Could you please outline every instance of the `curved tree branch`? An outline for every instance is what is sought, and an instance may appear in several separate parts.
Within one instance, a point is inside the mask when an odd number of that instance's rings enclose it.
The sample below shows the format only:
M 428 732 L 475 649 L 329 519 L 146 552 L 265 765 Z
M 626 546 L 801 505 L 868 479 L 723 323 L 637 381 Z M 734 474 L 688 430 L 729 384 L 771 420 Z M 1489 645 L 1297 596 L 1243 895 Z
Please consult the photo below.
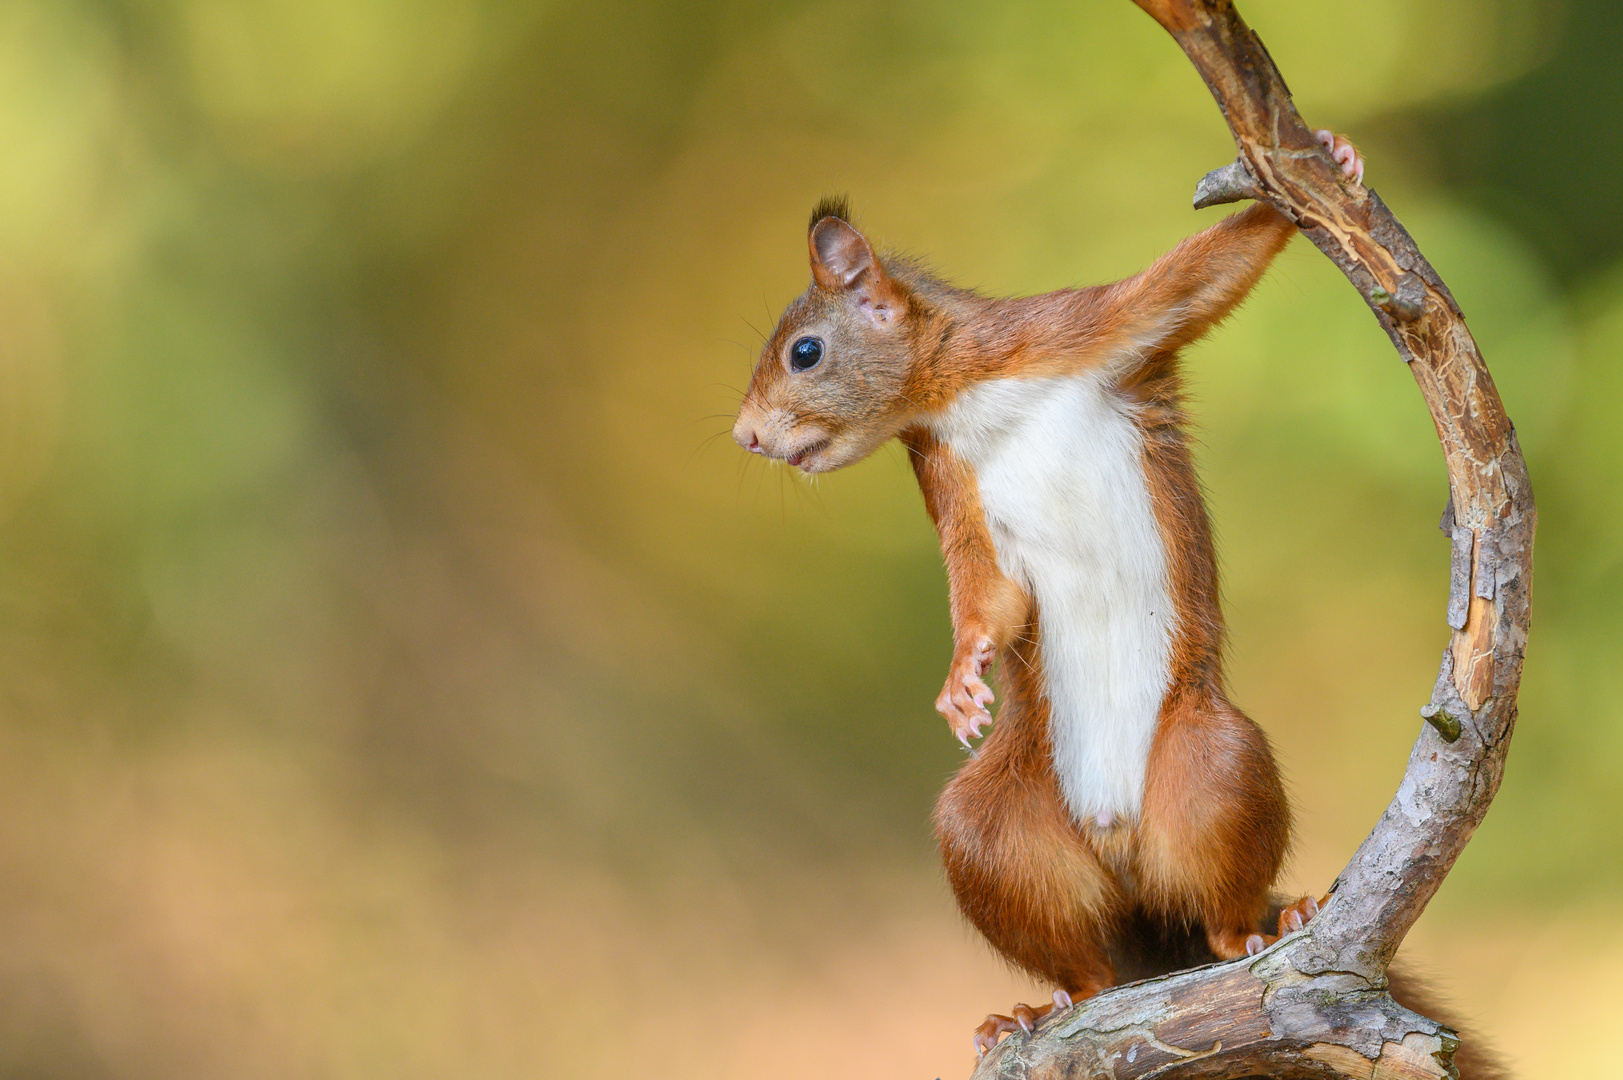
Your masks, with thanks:
M 1259 197 L 1284 213 L 1346 274 L 1388 334 L 1428 404 L 1447 463 L 1451 496 L 1441 524 L 1454 546 L 1446 620 L 1453 631 L 1406 773 L 1390 806 L 1339 877 L 1328 905 L 1307 927 L 1257 956 L 1114 989 L 1054 1016 L 1032 1036 L 1013 1035 L 983 1059 L 975 1077 L 1235 1077 L 1247 1075 L 1445 1077 L 1459 1042 L 1450 1030 L 1397 1005 L 1386 993 L 1385 968 L 1481 820 L 1499 784 L 1514 722 L 1528 618 L 1535 513 L 1525 465 L 1496 389 L 1455 299 L 1406 231 L 1375 193 L 1345 179 L 1294 108 L 1286 84 L 1262 44 L 1227 0 L 1136 0 L 1183 48 L 1212 91 L 1236 139 L 1238 160 L 1201 180 L 1197 206 Z

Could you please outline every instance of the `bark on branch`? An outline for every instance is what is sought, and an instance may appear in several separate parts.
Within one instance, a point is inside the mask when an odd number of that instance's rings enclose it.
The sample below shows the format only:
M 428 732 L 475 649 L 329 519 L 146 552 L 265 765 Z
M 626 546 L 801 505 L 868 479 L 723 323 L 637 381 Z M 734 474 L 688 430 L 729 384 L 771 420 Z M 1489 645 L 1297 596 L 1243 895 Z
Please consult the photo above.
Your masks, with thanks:
M 1330 902 L 1308 926 L 1255 957 L 1120 987 L 1059 1013 L 1030 1036 L 1013 1035 L 982 1060 L 975 1077 L 1108 1077 L 1113 1078 L 1283 1076 L 1444 1077 L 1452 1074 L 1455 1033 L 1398 1005 L 1386 993 L 1386 966 L 1485 814 L 1500 781 L 1513 725 L 1527 628 L 1535 511 L 1525 465 L 1491 377 L 1451 293 L 1376 193 L 1345 179 L 1298 114 L 1274 62 L 1228 0 L 1136 0 L 1182 47 L 1211 90 L 1235 137 L 1239 159 L 1200 181 L 1197 206 L 1259 197 L 1292 218 L 1358 289 L 1411 371 L 1433 417 L 1448 469 L 1451 497 L 1441 523 L 1454 548 L 1446 621 L 1453 632 L 1402 783 L 1388 809 L 1336 881 Z

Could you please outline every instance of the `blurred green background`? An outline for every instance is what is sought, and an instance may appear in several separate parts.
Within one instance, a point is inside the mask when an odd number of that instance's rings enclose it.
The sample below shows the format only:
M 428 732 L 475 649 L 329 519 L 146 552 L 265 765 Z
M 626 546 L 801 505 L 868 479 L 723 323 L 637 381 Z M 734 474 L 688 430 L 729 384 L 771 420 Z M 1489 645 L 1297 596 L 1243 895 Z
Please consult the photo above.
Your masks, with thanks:
M 950 655 L 944 581 L 932 531 L 898 449 L 812 485 L 740 453 L 725 433 L 763 332 L 805 281 L 803 219 L 818 195 L 848 191 L 866 227 L 966 284 L 1011 294 L 1124 276 L 1219 214 L 1188 210 L 1195 179 L 1234 154 L 1217 109 L 1178 49 L 1131 2 L 534 4 L 505 0 L 6 0 L 0 22 L 0 1077 L 37 1080 L 157 1077 L 965 1076 L 974 1022 L 1029 992 L 958 922 L 936 866 L 926 814 L 960 753 L 930 706 Z M 1531 1077 L 1623 1075 L 1605 1041 L 1556 1035 L 1607 1029 L 1623 1006 L 1623 642 L 1614 617 L 1623 598 L 1623 202 L 1622 10 L 1610 0 L 1246 0 L 1306 117 L 1362 144 L 1369 174 L 1462 301 L 1523 439 L 1542 517 L 1519 735 L 1500 800 L 1409 946 Z M 1391 796 L 1445 642 L 1444 470 L 1418 392 L 1354 291 L 1299 240 L 1239 315 L 1187 357 L 1232 620 L 1235 697 L 1274 735 L 1300 812 L 1291 888 L 1324 888 Z

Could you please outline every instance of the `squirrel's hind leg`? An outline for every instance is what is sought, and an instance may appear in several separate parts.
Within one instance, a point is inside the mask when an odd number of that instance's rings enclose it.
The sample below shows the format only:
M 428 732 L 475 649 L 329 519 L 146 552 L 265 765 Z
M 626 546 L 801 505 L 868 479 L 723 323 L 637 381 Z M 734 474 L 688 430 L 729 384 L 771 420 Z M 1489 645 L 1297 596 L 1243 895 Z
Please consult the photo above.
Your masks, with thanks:
M 946 874 L 962 913 L 1000 954 L 1030 973 L 1077 998 L 1093 995 L 1116 981 L 1106 942 L 1126 907 L 1121 885 L 1072 823 L 1056 791 L 1043 793 L 1040 778 L 1010 779 L 999 749 L 1015 731 L 1008 723 L 1006 718 L 942 793 L 935 810 L 935 824 Z
M 1208 945 L 1220 959 L 1232 959 L 1256 950 L 1269 941 L 1258 929 L 1269 904 L 1269 890 L 1283 860 L 1288 842 L 1289 808 L 1266 737 L 1256 725 L 1219 696 L 1189 694 L 1170 698 L 1164 707 L 1148 763 L 1137 854 L 1142 903 L 1163 918 L 1187 919 L 1205 928 Z
M 1106 943 L 1127 908 L 1122 886 L 1069 816 L 1052 770 L 1046 736 L 1046 710 L 1021 673 L 1010 672 L 998 726 L 943 791 L 935 809 L 935 825 L 945 869 L 962 913 L 1002 956 L 1061 991 L 1055 1001 L 1082 1000 L 1110 987 L 1117 981 Z M 984 1051 L 1004 1032 L 1031 1028 L 1055 1008 L 1018 1006 L 1009 1015 L 990 1015 L 976 1032 L 976 1046 Z

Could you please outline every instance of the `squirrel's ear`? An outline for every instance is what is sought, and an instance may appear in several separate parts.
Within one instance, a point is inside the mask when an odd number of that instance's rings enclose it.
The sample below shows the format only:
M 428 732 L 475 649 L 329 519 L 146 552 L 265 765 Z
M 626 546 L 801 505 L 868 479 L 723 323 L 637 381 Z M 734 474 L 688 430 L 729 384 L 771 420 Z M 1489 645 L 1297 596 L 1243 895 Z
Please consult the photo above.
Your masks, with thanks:
M 809 236 L 809 252 L 814 281 L 822 288 L 834 291 L 844 290 L 857 282 L 865 272 L 877 277 L 878 267 L 872 248 L 861 234 L 842 218 L 830 216 L 822 219 L 813 226 Z
M 812 229 L 809 238 L 811 265 L 815 284 L 827 290 L 848 293 L 858 300 L 861 308 L 879 325 L 894 323 L 906 310 L 906 296 L 894 280 L 886 276 L 866 239 L 848 223 L 839 217 L 829 216 L 817 222 Z

